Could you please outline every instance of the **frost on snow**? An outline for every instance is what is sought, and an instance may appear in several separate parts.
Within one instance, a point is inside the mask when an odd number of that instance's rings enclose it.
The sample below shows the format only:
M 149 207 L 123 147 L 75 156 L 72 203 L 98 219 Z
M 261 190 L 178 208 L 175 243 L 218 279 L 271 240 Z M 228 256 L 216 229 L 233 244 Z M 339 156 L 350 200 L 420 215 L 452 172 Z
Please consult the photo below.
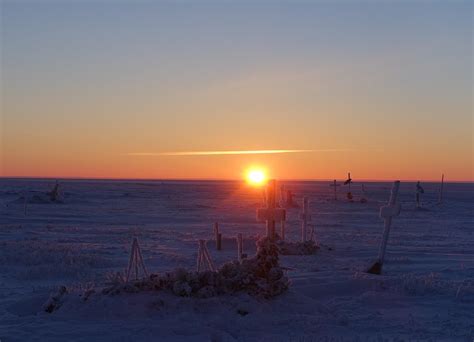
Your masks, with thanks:
M 152 273 L 148 278 L 128 283 L 118 283 L 102 290 L 102 294 L 112 295 L 127 292 L 134 292 L 164 290 L 168 290 L 178 296 L 189 296 L 203 298 L 224 294 L 230 294 L 240 292 L 244 292 L 257 297 L 270 298 L 281 294 L 289 288 L 289 281 L 279 264 L 278 247 L 269 238 L 262 238 L 257 241 L 257 253 L 253 258 L 225 263 L 222 267 L 215 272 L 210 271 L 200 272 L 188 271 L 181 268 L 161 275 Z

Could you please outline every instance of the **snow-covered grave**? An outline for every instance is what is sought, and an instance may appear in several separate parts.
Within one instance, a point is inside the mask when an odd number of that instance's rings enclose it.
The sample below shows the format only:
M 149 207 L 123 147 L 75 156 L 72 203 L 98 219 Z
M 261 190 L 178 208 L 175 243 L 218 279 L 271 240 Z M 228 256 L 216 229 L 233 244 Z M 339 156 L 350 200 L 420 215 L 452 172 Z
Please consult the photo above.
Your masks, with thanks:
M 306 198 L 303 202 L 303 211 L 300 215 L 301 221 L 301 242 L 292 242 L 276 234 L 275 228 L 277 223 L 285 222 L 287 217 L 285 209 L 276 207 L 276 180 L 270 180 L 266 188 L 266 196 L 267 200 L 266 207 L 257 209 L 257 221 L 266 223 L 266 233 L 267 237 L 275 241 L 279 251 L 283 255 L 301 255 L 314 254 L 319 248 L 313 240 L 306 240 L 308 223 L 310 219 L 310 215 L 308 211 L 308 199 Z M 284 234 L 286 226 L 284 224 L 282 231 Z
M 255 209 L 261 205 L 261 190 L 249 188 L 238 182 L 112 181 L 62 180 L 61 187 L 67 189 L 66 200 L 60 206 L 46 205 L 42 201 L 28 200 L 26 217 L 23 210 L 25 190 L 33 197 L 51 187 L 50 181 L 0 179 L 0 340 L 5 341 L 123 340 L 200 341 L 326 341 L 417 340 L 471 341 L 474 330 L 474 233 L 472 229 L 474 184 L 444 183 L 444 193 L 449 192 L 449 200 L 437 206 L 440 183 L 424 183 L 423 205 L 431 211 L 414 210 L 413 190 L 417 183 L 400 183 L 397 202 L 406 208 L 393 220 L 385 250 L 382 275 L 375 275 L 364 272 L 381 245 L 383 226 L 378 215 L 380 207 L 386 205 L 392 184 L 384 182 L 366 184 L 371 194 L 367 204 L 327 201 L 335 194 L 327 182 L 288 182 L 288 188 L 310 199 L 309 212 L 316 223 L 318 240 L 332 247 L 330 252 L 324 246 L 313 255 L 278 255 L 278 261 L 291 285 L 281 294 L 270 299 L 240 291 L 205 297 L 213 291 L 202 290 L 187 296 L 187 278 L 195 274 L 199 239 L 207 240 L 209 254 L 217 268 L 238 263 L 237 236 L 242 233 L 243 251 L 251 260 L 256 253 L 255 241 L 266 234 L 265 225 L 255 220 Z M 171 273 L 176 281 L 159 290 L 144 290 L 141 271 L 136 282 L 133 271 L 128 284 L 122 276 L 126 273 L 135 235 L 138 239 L 144 263 L 150 276 Z M 286 241 L 301 241 L 301 220 L 297 211 L 286 214 Z M 212 225 L 218 221 L 222 237 L 222 251 L 216 251 Z

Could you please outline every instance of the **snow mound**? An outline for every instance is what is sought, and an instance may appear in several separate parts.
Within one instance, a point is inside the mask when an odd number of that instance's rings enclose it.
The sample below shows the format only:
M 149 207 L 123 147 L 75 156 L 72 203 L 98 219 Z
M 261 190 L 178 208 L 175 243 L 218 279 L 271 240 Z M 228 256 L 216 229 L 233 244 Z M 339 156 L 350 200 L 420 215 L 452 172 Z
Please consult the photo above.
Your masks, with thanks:
M 122 293 L 162 290 L 168 290 L 178 296 L 187 296 L 203 298 L 212 297 L 218 295 L 244 292 L 257 297 L 270 298 L 285 292 L 289 286 L 289 281 L 279 264 L 278 249 L 274 242 L 267 238 L 257 240 L 257 254 L 253 258 L 225 263 L 217 272 L 210 271 L 200 272 L 188 271 L 184 269 L 177 269 L 171 272 L 164 273 L 163 275 L 153 274 L 147 278 L 124 284 L 120 282 L 102 290 L 102 294 L 111 295 Z
M 166 291 L 180 297 L 210 298 L 215 296 L 242 293 L 246 293 L 254 297 L 267 299 L 280 295 L 289 289 L 289 280 L 284 273 L 283 269 L 279 264 L 278 249 L 273 241 L 267 238 L 257 240 L 257 253 L 253 258 L 225 263 L 217 272 L 209 271 L 199 272 L 189 271 L 181 268 L 162 274 L 152 274 L 145 278 L 125 283 L 120 276 L 111 279 L 113 284 L 105 287 L 101 290 L 91 289 L 82 295 L 84 303 L 92 296 L 113 296 L 124 294 L 162 291 Z M 50 313 L 60 308 L 68 292 L 66 288 L 60 288 L 59 292 L 51 296 L 44 306 L 44 310 Z
M 280 240 L 276 243 L 280 254 L 285 255 L 309 255 L 316 254 L 320 248 L 314 241 L 296 242 L 290 242 Z

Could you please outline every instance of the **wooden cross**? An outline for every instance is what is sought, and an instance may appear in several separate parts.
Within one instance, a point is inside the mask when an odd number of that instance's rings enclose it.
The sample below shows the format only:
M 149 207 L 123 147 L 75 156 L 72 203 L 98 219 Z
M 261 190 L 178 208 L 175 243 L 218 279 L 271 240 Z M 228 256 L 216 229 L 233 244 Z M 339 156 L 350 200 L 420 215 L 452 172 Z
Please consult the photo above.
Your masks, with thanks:
M 400 183 L 400 181 L 395 181 L 392 188 L 390 198 L 388 205 L 380 208 L 380 217 L 384 219 L 384 229 L 378 257 L 377 261 L 369 268 L 368 273 L 377 274 L 381 274 L 387 243 L 391 225 L 392 219 L 400 214 L 401 208 L 400 203 L 397 203 L 397 199 Z
M 350 172 L 349 171 L 348 176 L 347 180 L 344 183 L 344 185 L 349 185 L 349 190 L 347 194 L 347 199 L 352 202 L 353 197 L 351 191 L 351 185 L 352 181 Z
M 276 222 L 280 222 L 285 221 L 286 217 L 286 210 L 281 208 L 276 207 L 276 180 L 270 180 L 267 185 L 266 194 L 266 208 L 261 208 L 257 209 L 257 221 L 261 222 L 266 221 L 266 229 L 267 237 L 274 240 L 275 238 L 275 226 Z
M 300 215 L 300 217 L 302 220 L 302 242 L 304 242 L 306 241 L 307 231 L 308 221 L 311 221 L 311 215 L 309 214 L 309 210 L 308 206 L 309 206 L 308 198 L 304 196 L 303 201 L 303 211 Z
M 333 184 L 331 184 L 328 186 L 334 187 L 334 199 L 337 200 L 337 187 L 341 185 L 339 183 L 338 185 L 336 179 L 334 179 Z
M 134 236 L 132 243 L 131 253 L 129 261 L 127 273 L 126 277 L 126 281 L 128 282 L 133 268 L 135 272 L 135 280 L 138 280 L 139 268 L 141 267 L 144 275 L 148 278 L 148 273 L 144 264 L 144 263 L 140 247 L 139 248 L 138 239 Z
M 351 175 L 349 171 L 348 176 L 347 180 L 344 182 L 344 185 L 349 185 L 349 193 L 350 191 L 350 186 L 352 182 Z

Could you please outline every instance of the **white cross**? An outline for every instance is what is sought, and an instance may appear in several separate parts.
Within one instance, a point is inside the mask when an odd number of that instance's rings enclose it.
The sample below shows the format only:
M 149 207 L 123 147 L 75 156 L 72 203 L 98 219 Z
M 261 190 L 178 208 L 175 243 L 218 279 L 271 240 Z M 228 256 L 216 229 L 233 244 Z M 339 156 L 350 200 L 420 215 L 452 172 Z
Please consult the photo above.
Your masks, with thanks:
M 335 180 L 334 179 L 333 184 L 331 184 L 328 186 L 334 187 L 334 199 L 337 200 L 337 187 L 341 185 L 336 183 L 338 182 Z
M 311 215 L 309 214 L 309 210 L 308 206 L 309 206 L 308 198 L 304 196 L 303 201 L 303 211 L 300 215 L 300 217 L 302 220 L 302 242 L 305 242 L 306 240 L 306 236 L 308 221 L 311 221 Z
M 390 198 L 388 205 L 380 208 L 380 216 L 384 221 L 384 228 L 383 235 L 379 251 L 378 259 L 374 264 L 368 271 L 369 273 L 380 274 L 383 264 L 387 243 L 392 220 L 392 218 L 400 215 L 401 207 L 400 203 L 397 203 L 397 199 L 400 183 L 400 181 L 395 181 L 392 188 Z
M 267 229 L 267 237 L 271 239 L 275 239 L 275 222 L 281 222 L 286 220 L 286 210 L 281 208 L 276 207 L 276 180 L 270 180 L 267 185 L 266 202 L 266 208 L 259 208 L 256 213 L 257 221 L 262 222 L 266 221 Z

